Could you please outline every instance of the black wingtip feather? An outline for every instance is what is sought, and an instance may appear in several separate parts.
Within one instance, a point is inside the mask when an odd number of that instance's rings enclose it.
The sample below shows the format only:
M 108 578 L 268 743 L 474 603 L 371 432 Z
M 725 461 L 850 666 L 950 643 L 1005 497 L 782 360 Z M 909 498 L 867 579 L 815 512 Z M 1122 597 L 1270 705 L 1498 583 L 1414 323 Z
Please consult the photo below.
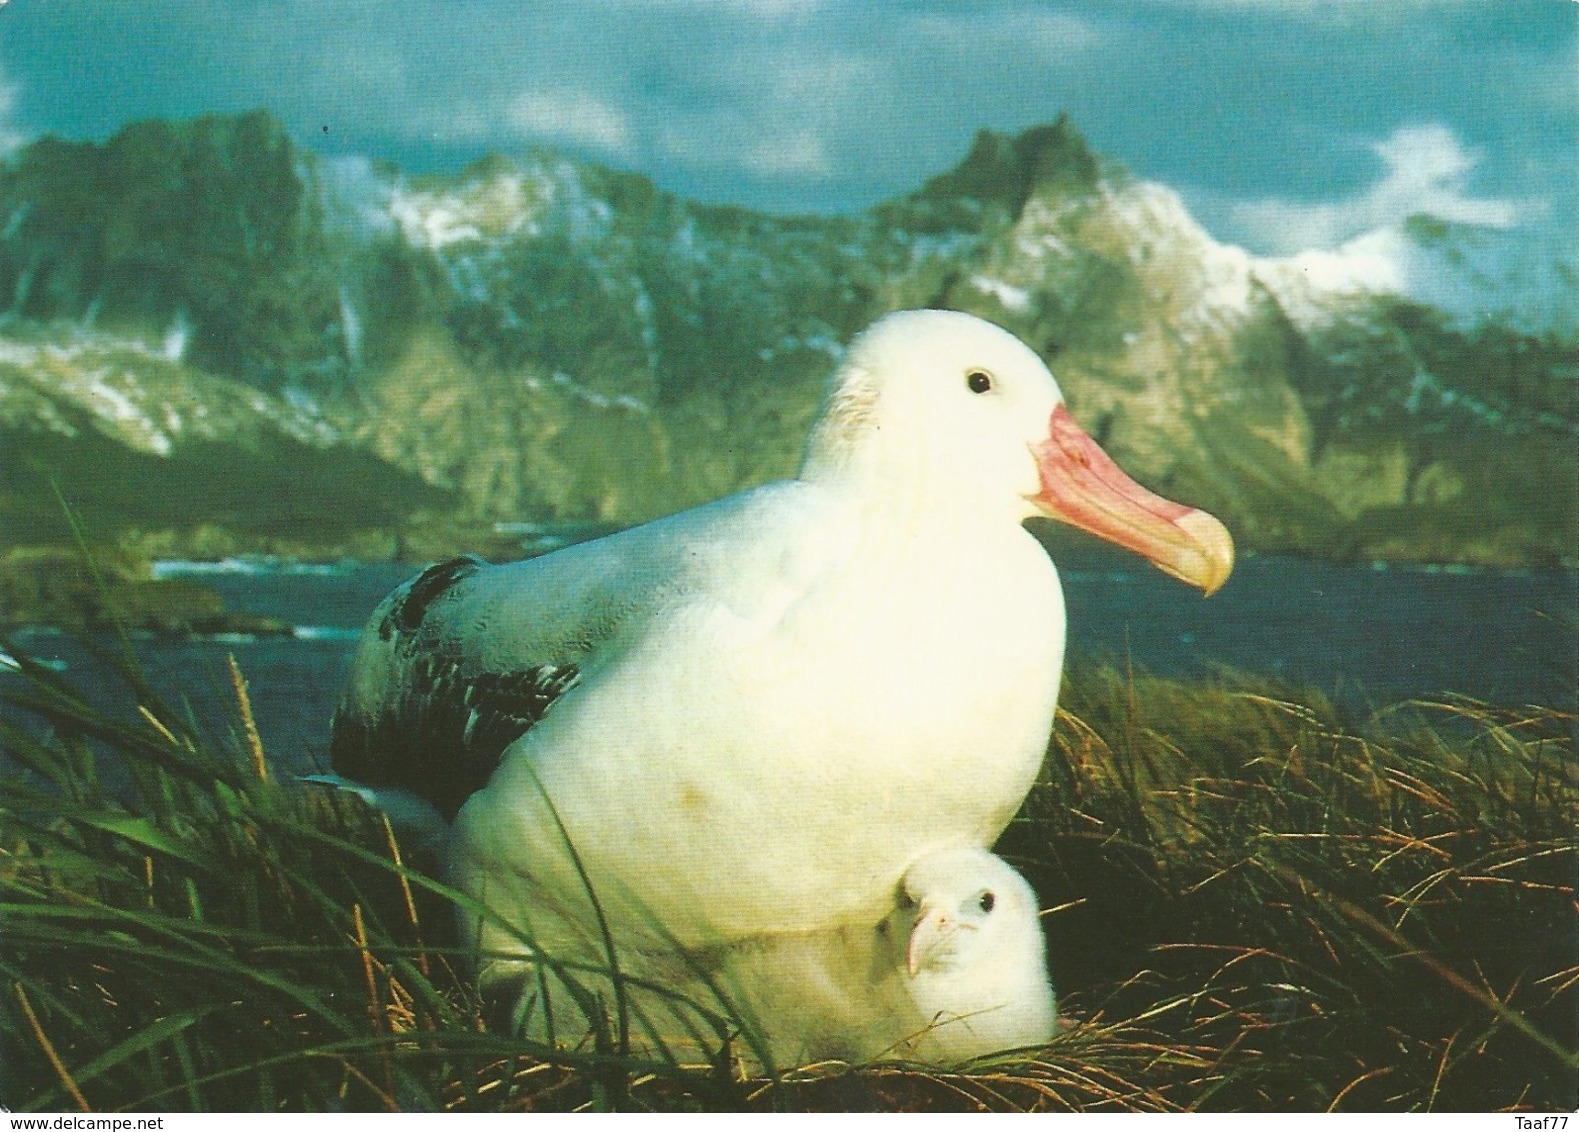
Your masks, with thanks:
M 450 821 L 467 798 L 487 784 L 507 748 L 545 715 L 555 701 L 580 678 L 575 665 L 545 666 L 513 673 L 462 676 L 454 662 L 432 655 L 417 659 L 404 694 L 374 718 L 343 707 L 335 716 L 330 759 L 337 774 L 367 785 L 405 789 L 431 802 Z

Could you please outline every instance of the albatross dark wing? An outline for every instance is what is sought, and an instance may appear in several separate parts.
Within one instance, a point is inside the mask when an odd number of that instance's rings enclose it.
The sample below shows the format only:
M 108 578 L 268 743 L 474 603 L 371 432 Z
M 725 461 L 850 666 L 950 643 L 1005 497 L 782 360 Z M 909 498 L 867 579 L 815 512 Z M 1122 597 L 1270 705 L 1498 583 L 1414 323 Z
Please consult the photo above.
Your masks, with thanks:
M 377 635 L 388 651 L 380 650 L 391 670 L 383 701 L 374 707 L 354 702 L 350 694 L 341 702 L 333 720 L 330 754 L 335 773 L 370 787 L 406 790 L 430 801 L 446 820 L 452 820 L 464 801 L 487 783 L 507 747 L 530 729 L 580 676 L 575 664 L 544 664 L 507 672 L 465 672 L 455 646 L 426 624 L 432 606 L 459 583 L 487 565 L 469 555 L 435 565 L 393 594 L 379 614 Z

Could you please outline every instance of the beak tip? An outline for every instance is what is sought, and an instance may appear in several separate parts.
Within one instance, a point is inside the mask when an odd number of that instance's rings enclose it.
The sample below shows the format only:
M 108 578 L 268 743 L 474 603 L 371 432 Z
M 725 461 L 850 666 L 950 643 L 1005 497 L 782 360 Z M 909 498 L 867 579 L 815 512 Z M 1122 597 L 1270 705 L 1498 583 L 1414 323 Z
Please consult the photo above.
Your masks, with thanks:
M 1186 580 L 1199 587 L 1208 598 L 1222 588 L 1231 575 L 1235 559 L 1235 549 L 1232 536 L 1220 521 L 1206 511 L 1192 510 L 1175 521 L 1176 525 L 1191 539 L 1200 558 L 1199 568 L 1192 570 Z

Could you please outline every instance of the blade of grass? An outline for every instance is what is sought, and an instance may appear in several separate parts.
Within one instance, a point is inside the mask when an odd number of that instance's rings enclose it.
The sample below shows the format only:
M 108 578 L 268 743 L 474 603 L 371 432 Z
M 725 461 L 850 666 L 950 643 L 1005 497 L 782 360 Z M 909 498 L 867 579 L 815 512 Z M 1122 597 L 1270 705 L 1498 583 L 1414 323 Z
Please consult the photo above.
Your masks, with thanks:
M 247 685 L 233 654 L 227 653 L 228 669 L 241 717 L 248 750 L 259 782 L 265 784 L 269 781 L 264 749 L 253 713 Z
M 64 1089 L 83 1112 L 93 1111 L 44 1030 L 22 984 L 16 981 L 13 985 L 15 995 L 42 1050 L 59 1078 Z

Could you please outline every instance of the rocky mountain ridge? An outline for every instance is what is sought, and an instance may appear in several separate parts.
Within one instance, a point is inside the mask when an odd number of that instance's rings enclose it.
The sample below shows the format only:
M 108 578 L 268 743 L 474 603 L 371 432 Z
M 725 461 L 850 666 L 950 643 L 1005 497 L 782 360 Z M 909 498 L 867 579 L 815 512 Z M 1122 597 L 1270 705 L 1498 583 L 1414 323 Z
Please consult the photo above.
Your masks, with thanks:
M 1492 323 L 1471 327 L 1399 295 L 1322 288 L 1294 261 L 1262 260 L 1212 239 L 1169 188 L 1141 181 L 1090 151 L 1067 119 L 1011 138 L 983 132 L 963 162 L 911 194 L 852 217 L 796 219 L 693 204 L 660 191 L 643 178 L 544 153 L 484 160 L 454 178 L 412 178 L 366 161 L 322 161 L 291 146 L 278 123 L 264 114 L 133 125 L 103 146 L 41 139 L 0 171 L 0 548 L 52 542 L 63 528 L 50 484 L 81 509 L 91 530 L 135 553 L 424 555 L 488 543 L 496 524 L 549 520 L 634 522 L 792 471 L 825 377 L 853 333 L 887 310 L 925 305 L 969 310 L 1004 325 L 1049 358 L 1077 416 L 1138 479 L 1221 514 L 1243 545 L 1328 556 L 1553 565 L 1574 560 L 1575 352 L 1572 342 Z

